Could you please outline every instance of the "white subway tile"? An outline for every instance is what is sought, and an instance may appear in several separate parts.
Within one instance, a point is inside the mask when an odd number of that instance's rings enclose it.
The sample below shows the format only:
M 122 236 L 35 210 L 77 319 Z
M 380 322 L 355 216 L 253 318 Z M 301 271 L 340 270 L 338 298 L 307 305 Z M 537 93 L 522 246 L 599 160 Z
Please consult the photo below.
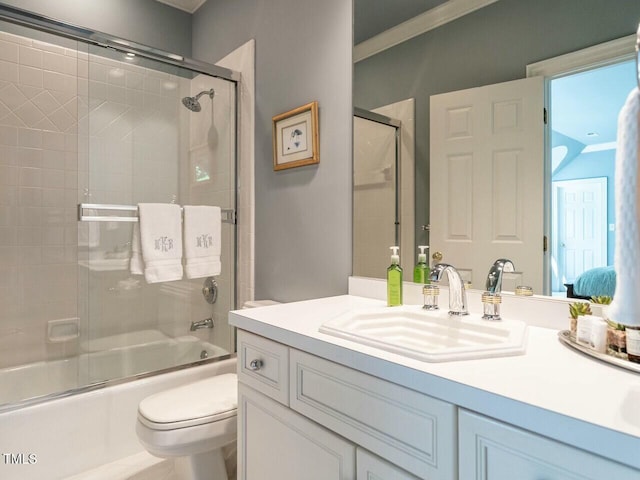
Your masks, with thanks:
M 18 82 L 18 64 L 4 61 L 0 60 L 0 80 L 11 82 Z
M 42 227 L 42 245 L 60 245 L 60 246 L 64 244 L 64 227 L 53 226 L 49 227 Z
M 40 148 L 42 147 L 42 130 L 21 128 L 18 131 L 18 143 L 21 147 Z
M 19 62 L 20 64 L 38 68 L 42 68 L 42 50 L 34 48 L 28 46 L 21 45 L 19 48 Z
M 43 163 L 43 151 L 40 149 L 29 148 L 19 147 L 17 150 L 17 164 L 21 167 L 28 167 L 41 168 Z
M 41 93 L 42 93 L 43 89 L 42 87 L 30 86 L 32 85 L 16 84 L 17 88 L 24 94 L 27 99 L 32 99 Z
M 69 56 L 56 54 L 49 52 L 43 52 L 43 69 L 68 75 L 77 76 L 77 59 Z
M 64 199 L 64 189 L 60 189 L 42 188 L 42 206 L 59 207 L 65 207 Z
M 55 150 L 64 151 L 65 147 L 65 136 L 62 132 L 45 131 L 43 134 L 43 148 L 51 150 Z
M 42 264 L 58 264 L 65 263 L 65 247 L 61 245 L 54 246 L 43 246 L 41 250 L 42 254 Z
M 14 84 L 9 84 L 1 89 L 0 90 L 0 101 L 7 107 L 12 110 L 22 105 L 29 100 L 27 98 Z
M 42 186 L 49 188 L 65 188 L 65 174 L 64 170 L 58 169 L 44 169 L 42 177 Z
M 35 68 L 23 65 L 19 65 L 19 84 L 37 87 L 43 88 L 43 72 L 40 68 Z
M 11 146 L 16 146 L 18 139 L 18 128 L 11 126 L 6 126 L 2 125 L 0 128 L 0 145 Z M 1 158 L 5 152 L 0 152 L 0 163 L 4 163 Z
M 43 205 L 43 190 L 39 188 L 19 187 L 18 192 L 18 202 L 20 206 L 31 207 L 29 206 L 36 207 Z
M 20 226 L 41 226 L 43 217 L 43 209 L 40 207 L 20 207 L 18 210 L 17 221 Z
M 42 227 L 17 227 L 18 233 L 18 244 L 21 246 L 40 246 L 42 242 Z
M 40 168 L 26 167 L 22 167 L 20 170 L 20 186 L 25 187 L 42 187 L 42 172 Z
M 14 186 L 18 185 L 19 179 L 19 168 L 15 166 L 0 165 L 0 184 L 8 186 Z
M 43 168 L 48 168 L 62 170 L 64 169 L 66 164 L 65 160 L 65 156 L 64 152 L 56 150 L 43 150 L 42 165 Z
M 0 40 L 0 59 L 3 60 L 16 63 L 18 62 L 18 48 L 19 48 L 17 44 L 12 42 L 7 42 L 3 40 Z
M 0 227 L 0 246 L 17 246 L 17 241 L 18 237 L 17 232 L 17 227 L 12 226 L 10 227 Z
M 107 66 L 99 63 L 93 62 L 89 62 L 88 69 L 88 76 L 89 80 L 90 80 L 102 83 L 107 83 L 108 79 L 108 70 L 109 70 Z
M 38 48 L 44 51 L 49 52 L 60 54 L 64 54 L 65 49 L 62 47 L 45 42 L 34 40 L 33 42 L 33 46 L 34 48 Z
M 0 183 L 0 205 L 5 206 L 10 206 L 10 207 L 18 205 L 19 199 L 18 187 L 14 186 L 5 186 Z
M 77 93 L 77 79 L 75 76 L 67 75 L 56 72 L 48 71 L 43 71 L 43 82 L 44 88 L 70 93 Z

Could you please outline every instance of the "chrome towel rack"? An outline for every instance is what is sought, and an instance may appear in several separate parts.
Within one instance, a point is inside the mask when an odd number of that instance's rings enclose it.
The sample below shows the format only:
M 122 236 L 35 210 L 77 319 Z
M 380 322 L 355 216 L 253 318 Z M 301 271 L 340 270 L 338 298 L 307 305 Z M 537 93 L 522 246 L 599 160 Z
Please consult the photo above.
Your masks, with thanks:
M 139 222 L 138 211 L 138 207 L 134 205 L 100 204 L 94 204 L 82 203 L 78 205 L 78 221 L 85 222 Z M 222 209 L 221 214 L 223 223 L 236 224 L 237 221 L 235 209 Z M 118 215 L 118 213 L 129 213 L 132 215 Z M 102 212 L 107 212 L 107 214 L 99 214 Z

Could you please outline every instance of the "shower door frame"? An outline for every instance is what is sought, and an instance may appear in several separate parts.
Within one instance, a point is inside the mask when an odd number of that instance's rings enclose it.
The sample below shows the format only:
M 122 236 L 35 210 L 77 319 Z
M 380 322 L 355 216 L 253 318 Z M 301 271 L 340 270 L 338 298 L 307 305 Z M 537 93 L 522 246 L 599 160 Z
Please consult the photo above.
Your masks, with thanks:
M 87 44 L 115 50 L 124 53 L 131 53 L 144 58 L 232 82 L 234 90 L 235 126 L 235 143 L 233 163 L 235 185 L 233 211 L 229 219 L 234 228 L 233 265 L 234 279 L 231 305 L 237 308 L 238 288 L 238 230 L 237 212 L 239 201 L 238 183 L 240 142 L 239 95 L 240 72 L 193 59 L 101 32 L 85 28 L 4 4 L 0 4 L 0 20 Z M 230 354 L 144 373 L 92 383 L 68 390 L 25 399 L 17 402 L 0 406 L 0 413 L 11 411 L 52 400 L 64 398 L 141 379 L 207 364 L 227 360 L 236 356 L 235 351 Z

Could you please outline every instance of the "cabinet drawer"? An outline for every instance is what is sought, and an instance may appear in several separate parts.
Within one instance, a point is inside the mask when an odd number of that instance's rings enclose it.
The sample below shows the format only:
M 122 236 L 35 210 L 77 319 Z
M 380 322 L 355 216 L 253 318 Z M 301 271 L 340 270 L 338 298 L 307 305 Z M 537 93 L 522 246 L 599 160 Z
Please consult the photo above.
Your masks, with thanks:
M 461 410 L 459 414 L 459 423 L 460 479 L 489 480 L 539 480 L 602 480 L 607 479 L 628 480 L 640 478 L 640 472 L 622 465 L 575 448 L 471 412 Z
M 238 380 L 252 387 L 256 390 L 286 405 L 289 405 L 289 347 L 247 332 L 238 330 Z
M 292 408 L 381 457 L 419 477 L 431 480 L 457 478 L 457 459 L 456 406 L 447 403 L 380 379 L 296 350 L 290 349 L 290 404 Z

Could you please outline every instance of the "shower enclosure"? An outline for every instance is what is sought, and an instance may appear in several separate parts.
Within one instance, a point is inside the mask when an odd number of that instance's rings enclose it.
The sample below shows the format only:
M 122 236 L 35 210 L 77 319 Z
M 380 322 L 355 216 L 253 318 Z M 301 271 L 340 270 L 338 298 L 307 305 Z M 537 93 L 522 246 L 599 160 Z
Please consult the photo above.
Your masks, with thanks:
M 234 348 L 234 333 L 227 323 L 227 311 L 236 307 L 236 228 L 237 76 L 233 71 L 202 64 L 96 33 L 56 24 L 9 7 L 0 7 L 0 51 L 0 411 L 48 398 L 145 375 L 228 357 Z M 132 229 L 137 217 L 138 202 L 176 203 L 182 205 L 214 205 L 222 207 L 222 272 L 218 277 L 149 284 L 129 271 Z

